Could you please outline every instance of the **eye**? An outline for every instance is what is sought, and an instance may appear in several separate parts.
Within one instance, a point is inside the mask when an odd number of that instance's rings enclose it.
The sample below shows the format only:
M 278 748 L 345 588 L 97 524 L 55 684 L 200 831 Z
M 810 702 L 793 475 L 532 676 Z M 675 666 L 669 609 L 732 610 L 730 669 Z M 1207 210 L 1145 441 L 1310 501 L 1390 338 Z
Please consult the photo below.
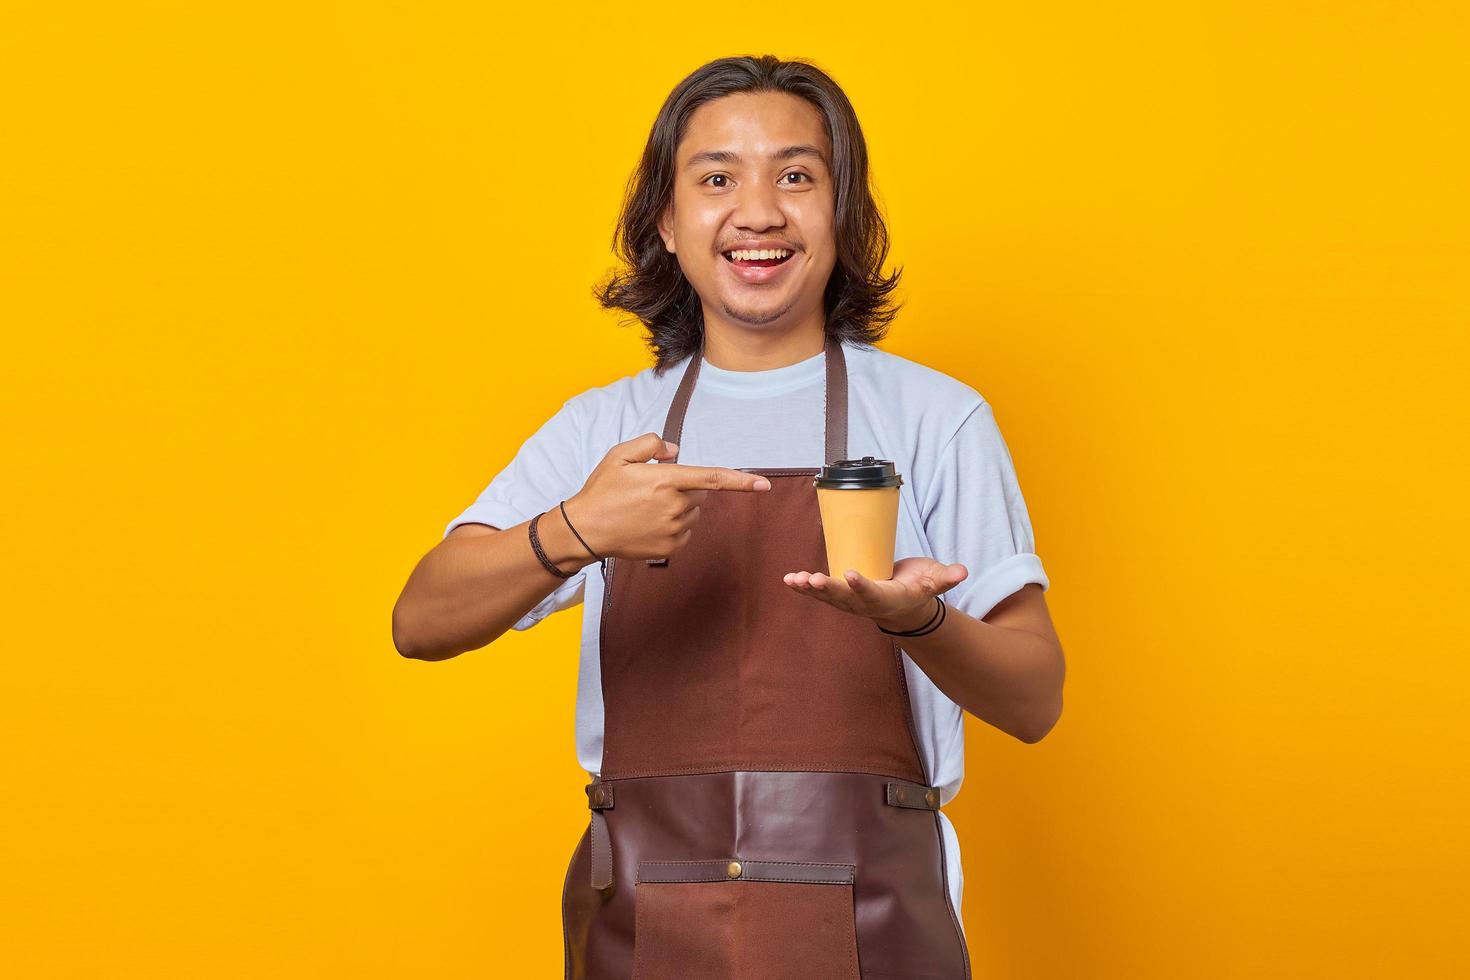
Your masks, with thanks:
M 728 175 L 716 173 L 718 174 L 713 174 L 703 179 L 700 183 L 706 183 L 717 178 L 723 180 L 728 181 L 729 179 Z M 713 186 L 722 187 L 727 185 L 721 184 L 717 185 L 710 185 Z
M 804 182 L 810 182 L 811 177 L 803 172 L 796 172 L 794 171 L 782 176 L 784 180 L 785 177 L 797 177 L 804 178 Z M 792 182 L 796 184 L 800 182 Z

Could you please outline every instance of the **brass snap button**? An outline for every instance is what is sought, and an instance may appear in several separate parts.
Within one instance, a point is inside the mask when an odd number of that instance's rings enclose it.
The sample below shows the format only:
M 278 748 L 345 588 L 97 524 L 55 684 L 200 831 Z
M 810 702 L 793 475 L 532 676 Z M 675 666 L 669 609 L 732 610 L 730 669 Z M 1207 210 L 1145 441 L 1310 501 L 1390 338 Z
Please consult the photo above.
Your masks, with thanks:
M 592 800 L 595 805 L 600 806 L 604 804 L 605 800 L 605 792 L 601 787 L 593 789 L 592 794 Z
M 739 878 L 743 870 L 740 861 L 731 861 L 727 867 L 727 876 L 732 879 Z
M 937 804 L 937 793 L 934 789 L 930 789 L 925 792 L 924 800 L 931 808 Z

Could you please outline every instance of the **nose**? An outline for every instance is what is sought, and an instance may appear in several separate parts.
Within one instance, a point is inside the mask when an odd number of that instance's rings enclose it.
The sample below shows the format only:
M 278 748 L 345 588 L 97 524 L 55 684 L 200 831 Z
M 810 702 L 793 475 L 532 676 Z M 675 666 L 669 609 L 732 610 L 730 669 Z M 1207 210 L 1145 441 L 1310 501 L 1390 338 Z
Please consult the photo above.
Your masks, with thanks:
M 765 231 L 771 228 L 784 226 L 785 221 L 780 192 L 767 182 L 758 180 L 749 182 L 737 190 L 734 212 L 730 218 L 735 226 L 755 232 Z

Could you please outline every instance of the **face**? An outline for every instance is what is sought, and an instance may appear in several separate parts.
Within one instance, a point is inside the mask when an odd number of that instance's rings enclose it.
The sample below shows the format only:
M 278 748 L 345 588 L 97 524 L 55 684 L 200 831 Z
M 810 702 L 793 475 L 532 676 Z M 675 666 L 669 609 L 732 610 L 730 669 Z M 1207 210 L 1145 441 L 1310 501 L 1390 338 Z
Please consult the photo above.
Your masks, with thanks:
M 823 294 L 836 260 L 834 233 L 835 191 L 829 169 L 831 150 L 820 111 L 805 99 L 785 93 L 761 92 L 730 95 L 702 105 L 693 114 L 677 151 L 673 200 L 658 224 L 667 249 L 676 254 L 681 268 L 701 299 L 706 322 L 718 317 L 738 327 L 780 331 L 822 314 Z M 788 250 L 790 256 L 779 262 L 743 256 L 732 261 L 732 249 Z

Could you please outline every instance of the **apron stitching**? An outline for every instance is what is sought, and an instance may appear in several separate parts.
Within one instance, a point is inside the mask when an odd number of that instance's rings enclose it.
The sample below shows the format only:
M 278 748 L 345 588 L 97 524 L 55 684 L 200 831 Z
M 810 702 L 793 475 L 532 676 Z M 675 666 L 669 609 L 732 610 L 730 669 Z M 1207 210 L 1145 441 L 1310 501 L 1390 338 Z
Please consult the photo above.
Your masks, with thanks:
M 965 980 L 970 980 L 971 968 L 967 945 L 959 918 L 952 901 L 949 886 L 945 840 L 938 809 L 934 813 L 935 830 L 939 840 L 941 875 L 945 904 L 950 916 L 962 954 Z
M 890 640 L 898 670 L 899 683 L 902 693 L 902 702 L 911 744 L 922 778 L 920 782 L 927 786 L 930 781 L 930 775 L 925 768 L 922 754 L 919 749 L 918 739 L 907 682 L 903 653 L 896 640 Z
M 840 863 L 808 862 L 753 858 L 745 859 L 760 864 L 772 864 L 784 866 L 841 869 L 849 869 L 852 865 Z M 702 865 L 728 860 L 723 858 L 688 860 L 652 860 L 641 862 L 641 866 L 656 866 L 660 867 Z
M 565 975 L 570 980 L 572 973 L 572 959 L 569 923 L 567 918 L 568 904 L 567 897 L 571 888 L 572 872 L 575 865 L 577 855 L 581 852 L 582 840 L 579 840 L 577 847 L 569 864 L 564 879 L 562 905 Z M 584 831 L 583 840 L 588 839 L 590 828 L 590 823 L 588 831 Z
M 646 942 L 641 944 L 636 941 L 639 934 L 647 935 L 643 922 L 646 903 L 635 903 L 634 942 L 634 958 L 633 977 L 637 978 L 641 969 L 641 965 L 647 944 Z
M 663 884 L 747 883 L 753 884 L 774 883 L 787 883 L 820 886 L 828 886 L 851 887 L 854 883 L 850 880 L 838 882 L 824 881 L 813 881 L 801 878 L 763 877 L 742 877 L 738 879 L 730 879 L 726 874 L 713 874 L 709 877 L 681 879 L 673 882 L 639 880 L 636 884 L 644 887 Z
M 847 773 L 880 776 L 900 780 L 929 788 L 922 780 L 913 780 L 910 776 L 893 772 L 845 767 L 835 767 L 831 764 L 818 762 L 789 764 L 794 768 L 760 768 L 767 765 L 763 760 L 751 762 L 735 762 L 722 764 L 731 768 L 724 768 L 719 764 L 689 768 L 627 773 L 603 773 L 601 777 L 605 781 L 681 775 L 717 775 L 726 773 L 747 772 L 838 773 Z

